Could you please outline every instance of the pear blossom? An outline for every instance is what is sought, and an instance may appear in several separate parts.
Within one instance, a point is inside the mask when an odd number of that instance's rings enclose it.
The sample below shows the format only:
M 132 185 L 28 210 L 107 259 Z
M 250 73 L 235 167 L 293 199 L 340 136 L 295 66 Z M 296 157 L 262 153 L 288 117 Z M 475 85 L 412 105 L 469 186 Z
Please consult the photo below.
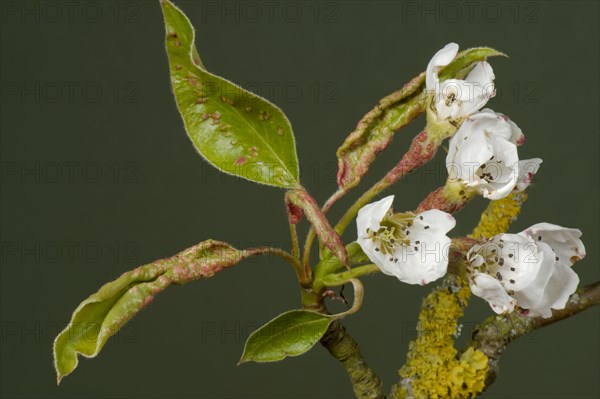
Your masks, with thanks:
M 439 81 L 438 72 L 439 68 L 450 64 L 457 54 L 459 47 L 456 43 L 449 43 L 435 54 L 428 64 L 426 72 L 426 87 L 428 91 L 434 94 L 433 106 L 439 121 L 448 120 L 456 120 L 471 115 L 483 107 L 495 94 L 494 79 L 495 77 L 491 65 L 485 61 L 477 62 L 475 66 L 469 73 L 464 80 L 454 79 L 448 79 L 442 82 Z
M 520 191 L 524 189 L 530 184 L 542 161 L 538 158 L 519 161 L 517 144 L 524 142 L 524 136 L 520 128 L 513 122 L 503 115 L 487 108 L 466 119 L 449 143 L 449 149 L 446 160 L 446 164 L 450 179 L 461 181 L 467 188 L 476 190 L 485 197 L 494 200 L 503 198 L 513 191 Z
M 399 213 L 393 213 L 392 205 L 394 197 L 393 195 L 364 206 L 358 213 L 357 220 L 358 237 L 357 242 L 371 261 L 379 267 L 384 274 L 394 276 L 404 283 L 425 285 L 445 275 L 448 264 L 448 253 L 451 240 L 446 234 L 455 226 L 456 222 L 452 215 L 436 209 L 430 210 L 416 214 L 411 212 Z
M 486 300 L 497 314 L 512 312 L 518 306 L 529 316 L 540 316 L 548 319 L 552 314 L 551 309 L 563 309 L 569 298 L 576 290 L 579 282 L 578 276 L 571 268 L 572 264 L 585 256 L 585 248 L 580 239 L 581 231 L 546 223 L 539 223 L 518 234 L 499 234 L 482 245 L 475 245 L 467 254 L 468 268 L 471 290 L 473 294 Z

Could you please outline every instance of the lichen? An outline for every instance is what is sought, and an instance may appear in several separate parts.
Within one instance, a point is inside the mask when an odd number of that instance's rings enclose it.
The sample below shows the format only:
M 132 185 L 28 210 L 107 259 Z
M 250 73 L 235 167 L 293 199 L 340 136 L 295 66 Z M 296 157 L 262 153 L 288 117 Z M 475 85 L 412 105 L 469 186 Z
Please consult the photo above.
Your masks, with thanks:
M 441 286 L 437 288 L 424 299 L 417 327 L 417 338 L 409 344 L 409 350 L 406 363 L 399 371 L 401 382 L 393 388 L 391 398 L 433 399 L 440 398 L 471 398 L 483 391 L 488 367 L 488 358 L 484 353 L 471 347 L 460 356 L 454 345 L 453 337 L 456 331 L 457 321 L 463 314 L 463 310 L 471 294 L 467 282 L 459 276 L 448 275 Z
M 486 209 L 482 214 L 478 225 L 473 231 L 471 238 L 490 238 L 498 234 L 506 232 L 513 221 L 517 218 L 520 213 L 522 204 L 527 200 L 527 195 L 524 191 L 520 193 L 512 193 L 503 199 L 491 201 Z
M 473 398 L 483 391 L 489 367 L 489 358 L 483 351 L 475 347 L 470 347 L 460 355 L 454 345 L 454 339 L 457 329 L 457 321 L 461 316 L 471 294 L 468 283 L 462 276 L 448 275 L 444 280 L 443 284 L 426 297 L 423 303 L 417 327 L 417 339 L 409 344 L 409 351 L 406 364 L 400 369 L 401 382 L 393 388 L 391 398 L 429 399 L 444 398 Z M 519 214 L 522 206 L 528 196 L 524 193 L 513 193 L 503 199 L 491 202 L 482 214 L 479 223 L 469 237 L 477 239 L 487 239 L 506 231 Z M 468 200 L 472 193 L 466 191 L 462 185 L 449 183 L 437 195 L 445 204 L 460 207 L 462 203 Z

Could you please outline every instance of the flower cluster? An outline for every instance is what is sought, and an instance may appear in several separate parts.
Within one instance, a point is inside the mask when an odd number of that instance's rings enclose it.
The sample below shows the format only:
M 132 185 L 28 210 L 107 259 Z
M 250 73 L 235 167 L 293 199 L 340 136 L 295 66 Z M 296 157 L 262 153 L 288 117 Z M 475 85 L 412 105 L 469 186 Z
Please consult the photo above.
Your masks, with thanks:
M 528 186 L 542 161 L 538 158 L 520 161 L 518 155 L 517 146 L 523 144 L 525 139 L 521 129 L 507 117 L 490 109 L 480 109 L 495 95 L 494 76 L 492 67 L 486 61 L 478 62 L 464 80 L 450 79 L 440 82 L 438 76 L 438 69 L 449 64 L 458 54 L 458 44 L 450 43 L 433 56 L 427 68 L 426 75 L 426 87 L 433 95 L 431 107 L 438 121 L 447 121 L 460 126 L 450 141 L 446 163 L 450 180 L 460 182 L 466 190 L 472 190 L 490 199 L 501 199 L 514 190 L 522 191 Z
M 527 188 L 542 162 L 539 158 L 519 160 L 518 147 L 525 142 L 521 129 L 507 117 L 490 109 L 481 109 L 495 93 L 493 69 L 486 61 L 478 62 L 463 80 L 451 79 L 440 81 L 439 69 L 450 64 L 458 54 L 458 44 L 450 43 L 434 55 L 426 69 L 426 87 L 431 95 L 430 111 L 434 116 L 432 124 L 447 123 L 456 127 L 450 140 L 446 163 L 450 182 L 461 185 L 461 190 L 479 194 L 491 200 L 498 200 Z M 485 242 L 473 246 L 467 253 L 467 271 L 472 293 L 488 301 L 496 313 L 512 312 L 517 307 L 530 315 L 551 317 L 551 309 L 562 309 L 577 287 L 580 279 L 571 267 L 575 261 L 585 256 L 585 249 L 580 239 L 581 231 L 541 222 L 518 234 L 500 234 Z M 455 225 L 453 216 L 436 208 L 419 213 L 394 213 L 392 209 L 393 195 L 362 207 L 357 216 L 358 243 L 369 258 L 385 274 L 397 277 L 401 282 L 424 285 L 446 275 L 450 240 L 447 234 Z

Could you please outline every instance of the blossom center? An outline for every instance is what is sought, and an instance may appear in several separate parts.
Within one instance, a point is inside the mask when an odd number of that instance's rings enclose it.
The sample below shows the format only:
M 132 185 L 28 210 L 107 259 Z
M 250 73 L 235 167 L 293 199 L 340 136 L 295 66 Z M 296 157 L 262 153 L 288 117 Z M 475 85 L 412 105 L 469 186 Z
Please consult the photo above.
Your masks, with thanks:
M 449 90 L 449 92 L 447 93 L 445 93 L 445 101 L 444 101 L 446 106 L 449 107 L 454 103 L 456 102 L 460 104 L 460 100 L 459 102 L 456 98 L 456 90 Z
M 492 156 L 487 162 L 482 164 L 476 171 L 475 173 L 479 178 L 489 182 L 493 182 L 498 176 L 502 172 L 499 170 L 502 160 L 494 160 L 495 156 Z
M 517 279 L 516 275 L 517 269 L 517 265 L 514 261 L 515 253 L 508 248 L 504 249 L 506 243 L 502 240 L 496 243 L 489 243 L 476 252 L 484 261 L 479 265 L 474 267 L 480 271 L 495 277 L 507 290 L 511 296 L 514 292 L 510 288 L 515 284 Z
M 407 246 L 411 245 L 410 234 L 410 227 L 412 227 L 415 216 L 412 212 L 394 214 L 391 208 L 386 214 L 380 223 L 380 228 L 376 231 L 367 228 L 368 238 L 372 240 L 376 245 L 375 250 L 387 255 L 392 255 L 399 246 Z

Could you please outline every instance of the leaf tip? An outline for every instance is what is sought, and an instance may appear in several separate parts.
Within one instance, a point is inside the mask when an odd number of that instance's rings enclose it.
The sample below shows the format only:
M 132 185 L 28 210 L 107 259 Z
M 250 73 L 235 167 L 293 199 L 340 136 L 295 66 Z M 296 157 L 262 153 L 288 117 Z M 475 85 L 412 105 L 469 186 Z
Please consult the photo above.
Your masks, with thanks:
M 59 353 L 60 349 L 58 344 L 59 340 L 62 335 L 64 331 L 57 335 L 53 342 L 52 348 L 53 356 L 53 363 L 56 374 L 56 383 L 58 387 L 65 376 L 70 373 L 63 373 L 60 368 L 59 359 Z
M 246 351 L 244 349 L 244 352 L 241 357 L 239 361 L 237 362 L 236 366 L 239 366 L 250 361 L 251 359 L 248 358 L 247 355 Z
M 340 241 L 336 246 L 334 254 L 345 267 L 349 269 L 350 267 L 349 259 L 347 251 L 341 239 Z
M 55 356 L 55 361 L 54 365 L 56 374 L 56 385 L 59 386 L 63 379 L 65 377 L 70 374 L 71 371 L 64 372 L 59 369 L 59 366 Z
M 496 56 L 500 56 L 508 58 L 511 58 L 505 53 L 490 47 L 487 49 L 491 50 L 489 55 L 487 56 L 489 57 Z

